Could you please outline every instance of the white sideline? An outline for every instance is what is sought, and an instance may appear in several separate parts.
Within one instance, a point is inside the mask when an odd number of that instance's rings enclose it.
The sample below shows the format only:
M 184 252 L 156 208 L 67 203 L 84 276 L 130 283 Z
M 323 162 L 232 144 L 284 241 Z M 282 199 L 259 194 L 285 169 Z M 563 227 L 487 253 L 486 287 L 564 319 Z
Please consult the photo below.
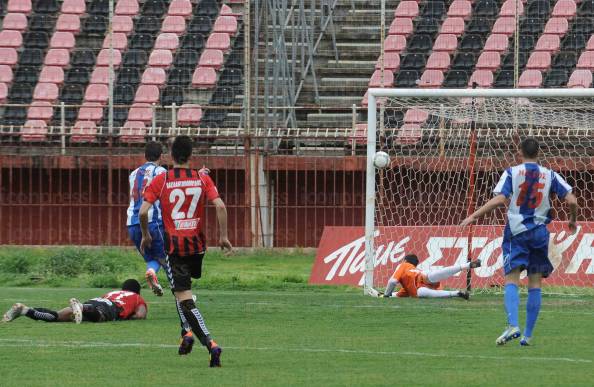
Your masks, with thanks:
M 400 352 L 396 351 L 380 351 L 337 349 L 309 348 L 290 348 L 268 347 L 242 347 L 224 346 L 225 349 L 235 350 L 254 351 L 296 352 L 307 353 L 335 353 L 352 354 L 373 355 L 406 356 L 443 358 L 457 358 L 490 360 L 513 361 L 521 360 L 539 362 L 594 363 L 589 359 L 561 357 L 509 356 L 492 356 L 465 354 L 418 352 L 404 351 Z M 88 342 L 84 341 L 39 341 L 24 339 L 0 339 L 0 347 L 62 347 L 85 348 L 125 348 L 129 347 L 136 348 L 164 348 L 169 349 L 178 348 L 178 345 L 167 344 L 133 343 Z

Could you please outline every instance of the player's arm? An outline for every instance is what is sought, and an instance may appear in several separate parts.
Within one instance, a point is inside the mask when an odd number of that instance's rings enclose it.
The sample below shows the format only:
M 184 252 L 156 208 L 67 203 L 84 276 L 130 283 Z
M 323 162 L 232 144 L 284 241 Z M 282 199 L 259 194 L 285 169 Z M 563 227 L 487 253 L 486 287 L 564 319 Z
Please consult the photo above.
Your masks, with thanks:
M 466 226 L 477 221 L 477 220 L 491 212 L 497 208 L 506 205 L 508 200 L 504 194 L 499 194 L 494 197 L 481 207 L 472 214 L 462 221 L 461 226 Z
M 152 238 L 149 231 L 148 222 L 149 224 L 148 215 L 149 211 L 153 204 L 144 200 L 139 211 L 139 221 L 141 229 L 142 234 L 142 238 L 140 246 L 140 252 L 144 253 L 145 248 L 149 248 L 152 242 Z
M 564 200 L 568 204 L 569 208 L 569 221 L 568 225 L 571 232 L 574 233 L 577 231 L 577 217 L 578 205 L 577 198 L 572 192 L 568 192 L 565 196 Z
M 218 197 L 211 201 L 215 207 L 219 228 L 219 234 L 220 236 L 219 241 L 219 245 L 221 249 L 226 250 L 231 253 L 232 249 L 232 245 L 228 239 L 227 214 L 226 206 L 221 198 Z
M 141 304 L 136 307 L 135 311 L 130 317 L 130 319 L 138 320 L 142 319 L 146 319 L 147 313 L 147 309 L 145 305 Z

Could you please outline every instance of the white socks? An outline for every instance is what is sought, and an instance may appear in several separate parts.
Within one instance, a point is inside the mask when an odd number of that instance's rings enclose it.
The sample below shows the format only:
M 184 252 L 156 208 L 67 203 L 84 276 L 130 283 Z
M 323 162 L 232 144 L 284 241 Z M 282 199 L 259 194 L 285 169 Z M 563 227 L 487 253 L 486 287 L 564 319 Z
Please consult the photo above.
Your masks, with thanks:
M 454 275 L 462 270 L 469 268 L 469 263 L 465 261 L 465 263 L 448 267 L 430 272 L 427 275 L 428 280 L 432 283 L 436 283 L 446 279 Z
M 424 287 L 422 287 L 417 290 L 417 296 L 420 298 L 442 298 L 457 297 L 458 295 L 458 291 L 453 291 L 439 290 L 431 289 Z
M 398 283 L 398 281 L 393 278 L 390 278 L 386 286 L 386 288 L 384 294 L 384 295 L 388 297 L 391 296 L 391 295 L 395 288 Z

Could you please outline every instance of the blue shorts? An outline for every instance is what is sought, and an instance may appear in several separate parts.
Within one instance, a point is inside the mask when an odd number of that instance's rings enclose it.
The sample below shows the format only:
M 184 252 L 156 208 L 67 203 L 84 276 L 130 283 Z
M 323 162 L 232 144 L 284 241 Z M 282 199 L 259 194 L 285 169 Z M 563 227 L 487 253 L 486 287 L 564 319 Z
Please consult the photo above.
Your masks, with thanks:
M 157 223 L 149 223 L 149 231 L 152 238 L 152 243 L 149 249 L 145 250 L 143 257 L 146 262 L 162 259 L 166 256 L 164 248 L 163 235 L 162 237 L 163 228 L 161 224 Z M 142 234 L 140 225 L 128 226 L 128 230 L 131 241 L 134 243 L 140 253 L 140 245 L 142 238 Z
M 549 276 L 554 269 L 548 257 L 549 233 L 546 227 L 543 225 L 516 235 L 512 235 L 508 227 L 506 227 L 502 244 L 502 248 L 504 263 L 504 271 L 506 275 L 515 269 L 519 267 L 523 270 L 527 270 L 528 274 L 541 273 L 545 278 Z

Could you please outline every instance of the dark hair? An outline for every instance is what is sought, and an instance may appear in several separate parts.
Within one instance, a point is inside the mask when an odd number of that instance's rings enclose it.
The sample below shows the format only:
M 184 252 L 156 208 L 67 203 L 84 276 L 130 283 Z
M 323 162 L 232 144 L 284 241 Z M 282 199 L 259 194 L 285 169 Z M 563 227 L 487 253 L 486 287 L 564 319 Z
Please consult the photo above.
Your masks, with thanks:
M 171 148 L 171 154 L 174 161 L 179 164 L 183 164 L 188 161 L 192 154 L 192 149 L 193 145 L 190 136 L 183 135 L 175 138 Z
M 415 266 L 415 267 L 418 265 L 419 261 L 418 257 L 416 255 L 412 254 L 409 254 L 404 257 L 404 261 L 409 263 Z
M 145 149 L 145 160 L 153 162 L 159 160 L 162 154 L 162 144 L 154 141 L 151 141 L 146 144 Z
M 140 284 L 137 280 L 133 279 L 126 279 L 122 285 L 122 290 L 129 291 L 133 292 L 137 294 L 140 294 L 141 285 Z
M 524 158 L 533 159 L 534 159 L 538 156 L 539 150 L 539 145 L 538 141 L 533 138 L 526 138 L 521 142 L 520 149 L 521 147 L 521 152 Z

